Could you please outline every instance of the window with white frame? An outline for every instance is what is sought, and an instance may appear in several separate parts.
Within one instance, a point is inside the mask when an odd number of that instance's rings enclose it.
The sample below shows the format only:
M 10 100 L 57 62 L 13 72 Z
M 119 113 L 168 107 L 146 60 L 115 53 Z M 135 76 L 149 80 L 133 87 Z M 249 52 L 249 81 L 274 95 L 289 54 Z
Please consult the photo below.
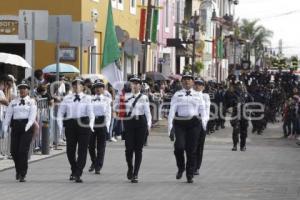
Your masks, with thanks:
M 113 9 L 114 8 L 117 8 L 117 1 L 119 0 L 111 0 L 112 4 Z
M 146 2 L 145 4 L 145 0 L 141 0 L 141 5 L 145 6 Z
M 124 0 L 117 0 L 118 2 L 118 9 L 120 10 L 124 10 Z
M 165 5 L 165 31 L 168 32 L 169 32 L 169 14 L 170 16 L 169 9 L 169 0 L 166 0 Z
M 130 13 L 134 15 L 136 15 L 136 0 L 130 0 Z

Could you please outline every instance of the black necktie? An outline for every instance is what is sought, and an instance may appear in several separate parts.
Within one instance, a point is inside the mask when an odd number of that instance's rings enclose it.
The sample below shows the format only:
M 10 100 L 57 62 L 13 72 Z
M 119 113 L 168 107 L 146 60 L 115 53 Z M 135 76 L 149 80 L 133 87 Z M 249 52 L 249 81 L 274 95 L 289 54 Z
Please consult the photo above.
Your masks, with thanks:
M 23 99 L 20 100 L 22 101 L 18 104 L 21 105 L 25 105 L 25 100 Z
M 192 91 L 188 90 L 187 89 L 185 97 L 186 96 L 192 96 L 191 93 L 191 92 Z
M 102 98 L 98 97 L 93 100 L 95 101 L 101 101 L 101 99 Z
M 76 94 L 75 97 L 74 102 L 79 101 L 80 103 L 80 99 L 79 95 Z

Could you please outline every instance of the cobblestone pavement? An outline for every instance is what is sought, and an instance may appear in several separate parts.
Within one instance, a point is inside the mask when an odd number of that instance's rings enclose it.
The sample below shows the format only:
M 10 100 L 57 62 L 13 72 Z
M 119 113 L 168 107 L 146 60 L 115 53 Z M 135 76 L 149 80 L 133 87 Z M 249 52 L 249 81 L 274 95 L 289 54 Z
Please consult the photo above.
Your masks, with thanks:
M 90 162 L 87 163 L 83 177 L 84 183 L 80 184 L 69 182 L 68 177 L 70 172 L 66 154 L 32 163 L 31 162 L 26 184 L 14 181 L 14 170 L 10 169 L 0 173 L 0 200 L 51 200 L 55 199 L 66 200 L 110 199 L 135 200 L 154 200 L 158 199 L 165 200 L 183 199 L 190 200 L 272 200 L 300 200 L 300 150 L 292 139 L 281 139 L 281 129 L 279 125 L 271 127 L 261 136 L 250 134 L 246 152 L 231 152 L 231 127 L 221 130 L 207 137 L 202 168 L 199 176 L 195 178 L 194 184 L 187 184 L 185 179 L 175 180 L 176 168 L 172 144 L 166 135 L 165 122 L 155 127 L 149 141 L 149 146 L 144 149 L 143 160 L 138 184 L 133 184 L 126 180 L 126 168 L 124 148 L 124 142 L 108 143 L 104 167 L 100 176 L 87 172 Z

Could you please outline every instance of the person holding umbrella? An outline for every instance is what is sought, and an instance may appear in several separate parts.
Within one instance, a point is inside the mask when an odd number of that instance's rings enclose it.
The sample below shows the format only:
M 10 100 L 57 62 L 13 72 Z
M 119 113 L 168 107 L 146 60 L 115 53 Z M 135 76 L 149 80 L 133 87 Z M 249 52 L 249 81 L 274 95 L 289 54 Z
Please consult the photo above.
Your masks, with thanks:
M 36 118 L 37 110 L 36 101 L 28 96 L 30 88 L 27 83 L 24 81 L 19 85 L 17 87 L 20 93 L 19 97 L 11 101 L 8 107 L 3 125 L 4 132 L 8 132 L 8 128 L 10 125 L 12 130 L 11 133 L 11 153 L 13 160 L 15 164 L 16 174 L 16 180 L 19 180 L 21 182 L 26 182 L 25 178 L 27 173 L 28 167 L 28 155 L 33 135 L 34 130 L 33 126 Z

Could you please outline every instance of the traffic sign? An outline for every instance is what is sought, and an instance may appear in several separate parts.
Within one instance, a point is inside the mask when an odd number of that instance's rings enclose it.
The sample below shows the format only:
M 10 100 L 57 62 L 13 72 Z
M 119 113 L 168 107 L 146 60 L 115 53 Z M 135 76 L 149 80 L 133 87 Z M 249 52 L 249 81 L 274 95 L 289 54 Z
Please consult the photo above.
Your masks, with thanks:
M 71 46 L 78 46 L 78 47 L 82 46 L 83 48 L 87 48 L 93 45 L 94 43 L 94 24 L 91 22 L 73 22 L 72 27 L 72 35 Z
M 18 24 L 19 32 L 19 39 L 24 40 L 47 40 L 48 38 L 48 11 L 40 10 L 20 10 L 19 13 L 19 26 Z
M 72 30 L 72 16 L 70 15 L 53 15 L 49 16 L 49 22 L 48 41 L 50 42 L 57 43 L 66 42 L 70 43 L 72 38 L 72 36 L 70 33 Z

